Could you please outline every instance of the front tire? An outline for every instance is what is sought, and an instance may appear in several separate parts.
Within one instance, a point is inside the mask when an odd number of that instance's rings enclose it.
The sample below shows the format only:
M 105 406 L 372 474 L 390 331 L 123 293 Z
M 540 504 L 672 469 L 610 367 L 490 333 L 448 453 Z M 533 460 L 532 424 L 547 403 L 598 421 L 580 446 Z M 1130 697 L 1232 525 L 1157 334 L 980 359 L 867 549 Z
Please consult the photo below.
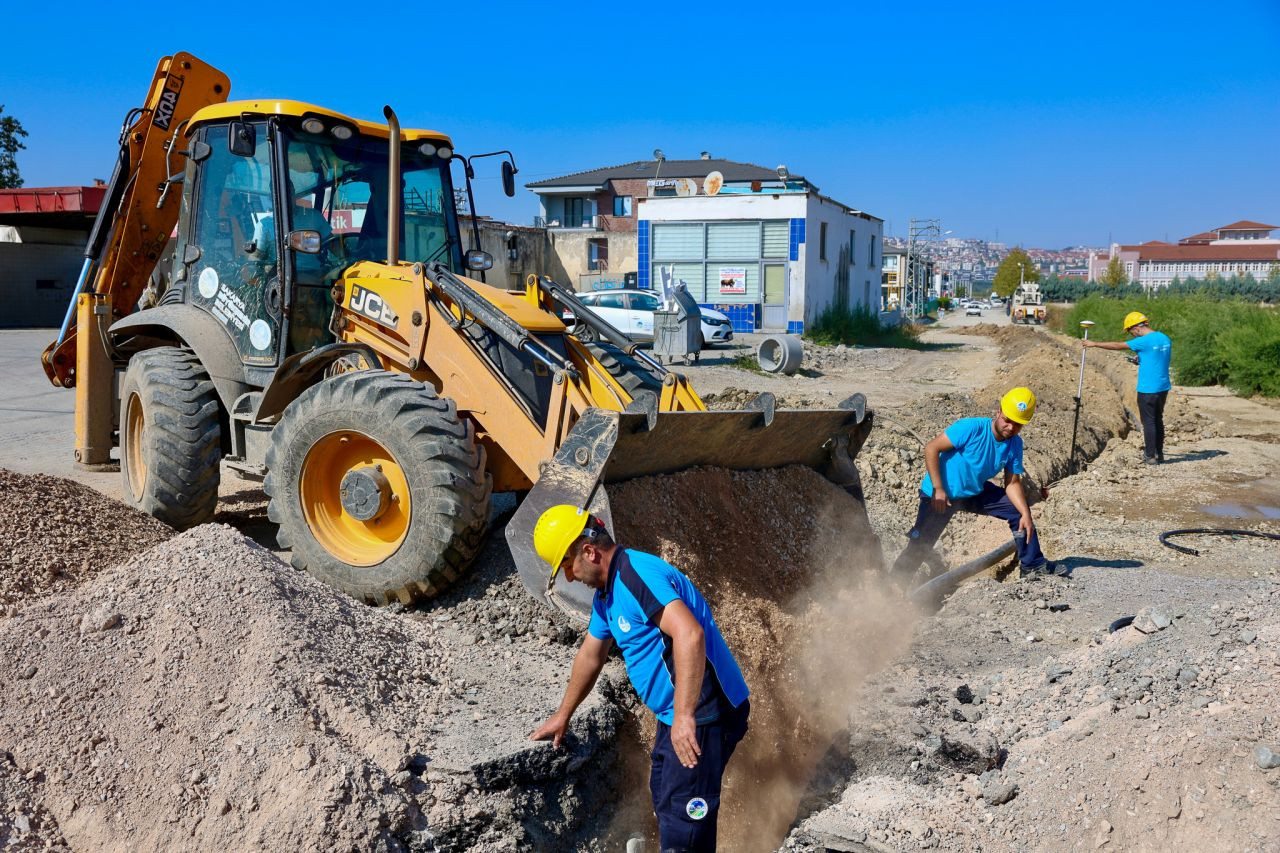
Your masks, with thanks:
M 193 352 L 175 347 L 158 347 L 135 354 L 129 363 L 121 390 L 120 452 L 124 502 L 181 531 L 212 520 L 216 506 L 220 474 L 221 432 L 219 401 L 211 379 Z
M 264 489 L 269 497 L 268 518 L 279 525 L 278 544 L 291 550 L 292 565 L 368 604 L 431 599 L 464 574 L 481 547 L 487 527 L 491 490 L 483 447 L 476 443 L 472 423 L 458 415 L 453 402 L 405 374 L 367 370 L 337 375 L 314 385 L 289 405 L 272 434 Z

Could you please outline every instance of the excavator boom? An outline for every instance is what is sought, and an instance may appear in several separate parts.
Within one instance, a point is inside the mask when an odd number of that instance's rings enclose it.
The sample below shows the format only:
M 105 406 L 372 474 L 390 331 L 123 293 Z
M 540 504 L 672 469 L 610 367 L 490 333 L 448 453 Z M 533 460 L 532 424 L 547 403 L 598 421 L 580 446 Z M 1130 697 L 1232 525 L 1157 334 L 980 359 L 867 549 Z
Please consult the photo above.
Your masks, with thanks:
M 178 220 L 181 193 L 168 191 L 181 180 L 186 159 L 174 156 L 184 143 L 182 132 L 189 118 L 202 107 L 226 101 L 231 87 L 227 75 L 187 53 L 180 52 L 160 59 L 143 106 L 130 111 L 122 129 L 118 159 L 103 202 L 85 250 L 85 262 L 58 338 L 45 349 L 40 362 L 53 385 L 73 388 L 76 384 L 76 352 L 78 344 L 77 301 L 85 291 L 101 296 L 110 319 L 117 319 L 132 312 L 156 265 Z

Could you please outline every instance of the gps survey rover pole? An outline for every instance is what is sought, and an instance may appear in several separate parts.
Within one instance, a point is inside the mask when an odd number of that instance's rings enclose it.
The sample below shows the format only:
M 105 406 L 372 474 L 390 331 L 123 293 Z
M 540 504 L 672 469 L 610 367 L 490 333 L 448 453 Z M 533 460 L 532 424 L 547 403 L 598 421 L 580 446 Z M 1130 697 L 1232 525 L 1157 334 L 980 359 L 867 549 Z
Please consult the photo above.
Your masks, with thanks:
M 1069 465 L 1069 474 L 1076 474 L 1077 442 L 1077 435 L 1081 412 L 1086 348 L 1082 346 L 1077 394 L 1075 398 L 1075 408 Z M 1083 340 L 1087 341 L 1090 328 L 1096 324 L 1092 321 L 1085 320 L 1080 322 L 1083 332 Z

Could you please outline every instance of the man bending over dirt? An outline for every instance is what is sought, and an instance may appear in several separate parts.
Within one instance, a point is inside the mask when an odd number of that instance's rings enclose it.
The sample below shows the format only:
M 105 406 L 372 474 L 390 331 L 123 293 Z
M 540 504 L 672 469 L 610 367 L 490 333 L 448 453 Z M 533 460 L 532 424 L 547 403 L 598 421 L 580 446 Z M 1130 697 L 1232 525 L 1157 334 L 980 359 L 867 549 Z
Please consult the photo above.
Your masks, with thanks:
M 545 511 L 535 526 L 534 549 L 551 567 L 550 582 L 562 568 L 568 580 L 580 582 L 596 589 L 588 632 L 576 656 L 561 707 L 529 737 L 534 740 L 551 739 L 558 749 L 574 711 L 592 689 L 615 641 L 620 647 L 629 678 L 640 697 L 657 716 L 657 733 L 652 755 L 650 786 L 663 851 L 714 851 L 723 771 L 746 731 L 749 708 L 747 685 L 717 626 L 706 601 L 685 575 L 656 556 L 616 546 L 602 522 L 575 506 L 558 505 Z
M 920 565 L 936 555 L 932 548 L 957 509 L 1006 520 L 1014 534 L 1023 574 L 1052 573 L 1056 570 L 1040 550 L 1023 484 L 1023 442 L 1019 433 L 1035 414 L 1036 398 L 1028 388 L 1018 387 L 1005 394 L 993 418 L 962 418 L 924 445 L 927 474 L 920 487 L 918 514 L 907 545 L 893 565 L 892 576 L 902 582 L 909 581 Z M 1000 488 L 988 480 L 1003 470 L 1005 487 Z

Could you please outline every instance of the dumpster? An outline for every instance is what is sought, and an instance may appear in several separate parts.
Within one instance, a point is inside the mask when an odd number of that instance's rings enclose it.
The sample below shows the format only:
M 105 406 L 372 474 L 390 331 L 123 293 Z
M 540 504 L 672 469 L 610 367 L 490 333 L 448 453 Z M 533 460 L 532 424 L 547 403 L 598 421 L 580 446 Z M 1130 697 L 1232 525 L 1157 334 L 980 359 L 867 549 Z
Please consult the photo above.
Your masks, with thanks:
M 701 314 L 698 306 L 684 284 L 677 284 L 672 290 L 673 309 L 664 308 L 654 312 L 654 333 L 653 354 L 660 362 L 664 357 L 669 361 L 680 358 L 697 363 L 700 357 L 701 331 Z

